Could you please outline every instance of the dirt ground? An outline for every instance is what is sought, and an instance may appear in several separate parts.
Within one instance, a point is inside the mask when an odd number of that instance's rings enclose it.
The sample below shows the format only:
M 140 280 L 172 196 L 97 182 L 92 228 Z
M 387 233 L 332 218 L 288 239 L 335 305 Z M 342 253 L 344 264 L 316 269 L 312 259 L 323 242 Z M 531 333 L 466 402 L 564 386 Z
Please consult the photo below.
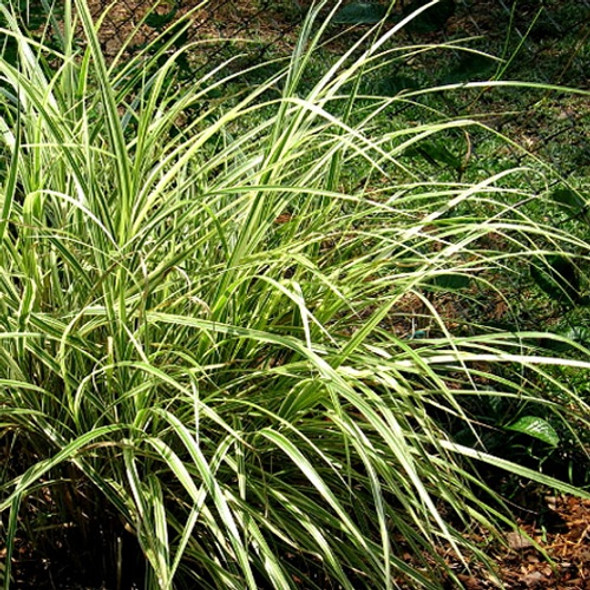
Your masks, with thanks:
M 516 590 L 590 590 L 590 501 L 568 496 L 547 496 L 542 499 L 542 506 L 530 512 L 527 517 L 519 520 L 525 535 L 510 532 L 507 536 L 508 547 L 495 547 L 490 550 L 489 555 L 497 565 L 499 576 L 506 588 Z M 491 579 L 486 571 L 474 569 L 471 573 L 460 573 L 459 578 L 467 590 L 483 590 L 497 588 L 497 583 Z M 452 563 L 452 557 L 447 560 Z

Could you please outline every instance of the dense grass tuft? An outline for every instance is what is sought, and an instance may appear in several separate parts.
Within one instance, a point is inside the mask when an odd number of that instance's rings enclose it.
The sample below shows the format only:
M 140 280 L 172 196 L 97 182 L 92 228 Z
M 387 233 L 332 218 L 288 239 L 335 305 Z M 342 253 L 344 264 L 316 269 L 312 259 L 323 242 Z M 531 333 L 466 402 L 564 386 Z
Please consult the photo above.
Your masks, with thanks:
M 547 169 L 511 169 L 474 181 L 423 181 L 398 157 L 421 140 L 450 133 L 486 132 L 476 121 L 448 119 L 403 129 L 375 124 L 380 114 L 412 96 L 369 97 L 358 94 L 363 75 L 393 57 L 386 48 L 397 29 L 370 31 L 312 85 L 305 74 L 330 19 L 317 23 L 318 9 L 310 13 L 290 63 L 272 78 L 248 92 L 219 99 L 217 93 L 236 76 L 219 71 L 192 84 L 175 84 L 175 63 L 182 53 L 144 52 L 125 63 L 105 64 L 86 3 L 74 3 L 86 37 L 83 50 L 74 41 L 73 7 L 66 1 L 62 49 L 56 52 L 26 37 L 5 7 L 0 7 L 18 51 L 18 62 L 0 58 L 1 191 L 0 254 L 0 434 L 5 455 L 0 502 L 7 542 L 6 587 L 17 538 L 49 544 L 56 529 L 75 529 L 84 543 L 102 527 L 108 575 L 117 578 L 134 561 L 119 549 L 126 530 L 132 532 L 146 561 L 146 588 L 346 588 L 441 587 L 444 576 L 460 587 L 456 574 L 435 551 L 443 545 L 468 559 L 485 559 L 468 532 L 512 525 L 508 509 L 476 470 L 484 464 L 589 498 L 589 494 L 523 465 L 490 455 L 473 416 L 473 401 L 488 399 L 540 408 L 566 427 L 571 419 L 587 429 L 589 407 L 553 370 L 588 371 L 590 362 L 540 353 L 541 334 L 488 326 L 459 312 L 485 292 L 502 297 L 501 282 L 554 253 L 577 261 L 588 243 L 531 215 L 529 205 L 544 198 L 521 187 L 523 174 L 547 181 Z

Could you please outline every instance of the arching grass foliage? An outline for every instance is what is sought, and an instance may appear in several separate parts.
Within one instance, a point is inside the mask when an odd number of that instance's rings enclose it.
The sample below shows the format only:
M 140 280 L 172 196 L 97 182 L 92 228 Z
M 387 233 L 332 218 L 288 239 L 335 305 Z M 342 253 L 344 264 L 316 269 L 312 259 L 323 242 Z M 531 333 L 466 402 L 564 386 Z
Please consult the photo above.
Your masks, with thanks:
M 542 187 L 550 171 L 514 169 L 468 181 L 426 180 L 399 158 L 421 140 L 457 130 L 459 137 L 482 127 L 477 121 L 443 117 L 410 127 L 384 126 L 382 116 L 402 101 L 415 101 L 423 89 L 388 98 L 359 95 L 361 77 L 400 55 L 389 43 L 401 26 L 371 29 L 344 55 L 312 81 L 307 72 L 330 19 L 311 11 L 291 60 L 264 84 L 223 95 L 249 72 L 231 73 L 231 63 L 190 83 L 176 83 L 173 44 L 105 63 L 85 0 L 65 1 L 61 50 L 24 36 L 6 5 L 0 7 L 7 26 L 3 33 L 18 45 L 18 61 L 0 58 L 0 435 L 3 457 L 0 504 L 6 549 L 5 588 L 10 586 L 12 557 L 19 538 L 44 547 L 74 529 L 85 542 L 100 534 L 114 578 L 131 566 L 120 546 L 126 529 L 136 538 L 147 564 L 143 581 L 147 588 L 349 588 L 440 587 L 444 577 L 461 583 L 435 550 L 442 545 L 469 560 L 485 558 L 468 533 L 511 524 L 508 509 L 477 471 L 488 466 L 590 497 L 566 483 L 489 453 L 469 410 L 474 399 L 494 398 L 541 408 L 555 420 L 588 428 L 588 405 L 556 377 L 555 367 L 587 372 L 590 364 L 581 358 L 554 358 L 538 352 L 539 334 L 487 327 L 477 318 L 448 318 L 441 292 L 461 303 L 493 291 L 502 299 L 499 281 L 555 252 L 572 259 L 588 249 L 583 240 L 531 217 L 528 207 L 543 197 L 521 188 L 520 175 L 536 174 Z M 428 332 L 399 330 L 410 300 Z M 457 422 L 474 435 L 468 445 L 456 440 Z

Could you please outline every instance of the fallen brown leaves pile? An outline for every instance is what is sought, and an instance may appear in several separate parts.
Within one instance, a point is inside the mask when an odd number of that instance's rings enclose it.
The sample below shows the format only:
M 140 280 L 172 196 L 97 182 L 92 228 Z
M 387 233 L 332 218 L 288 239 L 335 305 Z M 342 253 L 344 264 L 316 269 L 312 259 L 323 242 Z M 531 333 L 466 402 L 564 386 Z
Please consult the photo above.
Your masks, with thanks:
M 542 525 L 532 519 L 519 523 L 524 534 L 516 532 L 506 535 L 507 547 L 498 549 L 490 553 L 490 558 L 497 564 L 499 576 L 505 588 L 515 590 L 590 590 L 590 501 L 570 496 L 546 497 L 547 507 L 553 517 L 550 525 Z M 474 570 L 469 575 L 460 573 L 459 578 L 467 590 L 480 590 L 497 588 L 498 584 L 487 576 L 483 571 L 479 572 Z

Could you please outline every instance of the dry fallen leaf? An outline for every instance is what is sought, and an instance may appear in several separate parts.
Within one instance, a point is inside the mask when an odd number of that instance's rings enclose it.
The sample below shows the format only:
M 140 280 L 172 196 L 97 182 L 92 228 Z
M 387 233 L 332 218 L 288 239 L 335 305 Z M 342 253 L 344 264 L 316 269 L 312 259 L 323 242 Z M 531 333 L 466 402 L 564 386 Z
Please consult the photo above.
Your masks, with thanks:
M 524 536 L 518 531 L 514 531 L 506 535 L 507 540 L 510 548 L 516 550 L 521 550 L 527 548 L 534 546 L 533 545 L 532 541 L 528 538 Z
M 540 585 L 545 582 L 545 578 L 541 572 L 537 571 L 534 571 L 522 577 L 522 581 L 530 588 L 541 587 L 544 587 Z

